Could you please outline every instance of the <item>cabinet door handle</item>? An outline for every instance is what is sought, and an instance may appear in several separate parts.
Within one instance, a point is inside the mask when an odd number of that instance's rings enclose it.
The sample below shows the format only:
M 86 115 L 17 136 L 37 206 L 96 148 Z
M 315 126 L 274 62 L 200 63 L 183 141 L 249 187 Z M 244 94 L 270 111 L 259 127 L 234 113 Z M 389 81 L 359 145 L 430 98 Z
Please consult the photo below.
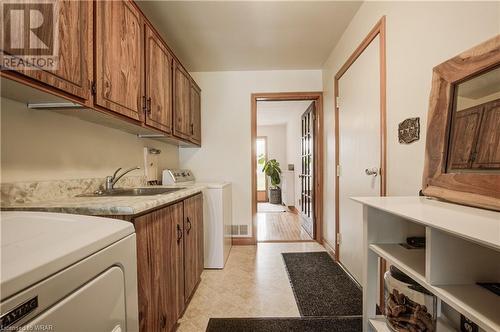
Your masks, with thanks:
M 150 116 L 152 112 L 151 106 L 151 102 L 152 100 L 150 96 L 147 100 L 147 111 Z
M 192 227 L 192 225 L 189 217 L 187 217 L 187 227 L 188 225 L 187 230 L 188 235 Z
M 146 97 L 144 94 L 142 97 L 142 110 L 145 112 L 147 112 L 147 102 Z
M 194 125 L 192 122 L 190 125 L 191 130 L 191 134 L 194 135 Z
M 180 243 L 181 239 L 182 239 L 183 233 L 181 228 L 179 224 L 177 224 L 177 243 Z

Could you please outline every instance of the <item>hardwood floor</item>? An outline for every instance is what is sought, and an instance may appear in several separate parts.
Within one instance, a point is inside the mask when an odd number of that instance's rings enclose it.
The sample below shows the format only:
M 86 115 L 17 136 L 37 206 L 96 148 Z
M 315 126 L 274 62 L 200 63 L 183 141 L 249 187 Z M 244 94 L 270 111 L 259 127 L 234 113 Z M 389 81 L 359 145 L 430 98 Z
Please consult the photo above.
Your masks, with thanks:
M 252 317 L 300 317 L 299 312 L 287 274 L 281 252 L 301 252 L 322 251 L 326 250 L 316 242 L 307 242 L 305 243 L 260 243 L 256 246 L 233 246 L 224 270 L 204 270 L 201 277 L 201 281 L 180 322 L 177 332 L 205 332 L 209 318 Z
M 311 237 L 309 236 L 301 226 L 299 215 L 289 212 L 257 212 L 257 219 L 258 228 L 257 237 L 257 241 L 262 242 L 283 241 L 312 241 Z

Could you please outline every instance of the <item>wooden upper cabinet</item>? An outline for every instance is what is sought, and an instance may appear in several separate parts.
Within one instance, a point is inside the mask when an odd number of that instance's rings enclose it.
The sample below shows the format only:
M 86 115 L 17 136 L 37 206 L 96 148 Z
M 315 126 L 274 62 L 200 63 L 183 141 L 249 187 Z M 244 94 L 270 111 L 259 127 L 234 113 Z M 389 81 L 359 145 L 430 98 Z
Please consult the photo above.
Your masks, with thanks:
M 140 12 L 131 1 L 124 0 L 116 1 L 96 1 L 96 11 L 95 20 L 96 32 L 95 47 L 96 61 L 95 76 L 96 92 L 95 103 L 99 106 L 136 120 L 144 121 L 143 107 L 145 103 L 143 99 L 143 81 L 144 76 L 143 59 L 143 19 Z
M 472 165 L 473 168 L 488 169 L 500 169 L 500 99 L 498 99 L 485 105 L 478 137 L 477 147 Z
M 191 122 L 190 126 L 191 137 L 191 141 L 196 144 L 201 145 L 201 91 L 199 87 L 193 82 L 191 82 L 190 100 Z
M 449 155 L 448 171 L 470 169 L 483 169 L 487 170 L 500 169 L 500 98 L 471 108 L 459 111 L 454 115 L 451 133 L 451 145 Z
M 150 27 L 147 23 L 145 26 L 146 54 L 146 92 L 147 102 L 145 123 L 148 125 L 170 134 L 172 133 L 172 61 L 173 57 L 165 46 L 162 41 Z
M 179 138 L 190 140 L 191 132 L 191 115 L 190 108 L 191 102 L 190 98 L 191 82 L 189 75 L 177 62 L 174 62 L 174 98 L 173 135 Z
M 480 106 L 457 112 L 453 120 L 451 139 L 452 144 L 450 148 L 449 161 L 449 170 L 458 169 L 467 169 L 471 167 L 472 161 L 472 157 L 475 146 L 477 140 L 477 136 L 480 125 L 482 113 L 482 107 Z
M 203 197 L 201 193 L 184 200 L 184 261 L 185 275 L 184 294 L 186 301 L 190 298 L 194 291 L 194 290 L 200 279 L 204 264 L 204 255 L 203 224 Z
M 57 43 L 54 44 L 58 58 L 55 69 L 47 70 L 18 70 L 17 72 L 25 76 L 43 83 L 51 87 L 58 89 L 60 93 L 72 95 L 84 101 L 89 99 L 90 95 L 90 79 L 89 75 L 92 71 L 92 18 L 93 10 L 91 1 L 54 1 L 57 19 L 58 17 L 57 34 Z M 40 36 L 51 32 L 51 30 L 45 33 L 42 29 L 52 28 L 52 24 L 44 25 L 37 29 L 36 34 Z M 10 52 L 3 50 L 8 54 Z

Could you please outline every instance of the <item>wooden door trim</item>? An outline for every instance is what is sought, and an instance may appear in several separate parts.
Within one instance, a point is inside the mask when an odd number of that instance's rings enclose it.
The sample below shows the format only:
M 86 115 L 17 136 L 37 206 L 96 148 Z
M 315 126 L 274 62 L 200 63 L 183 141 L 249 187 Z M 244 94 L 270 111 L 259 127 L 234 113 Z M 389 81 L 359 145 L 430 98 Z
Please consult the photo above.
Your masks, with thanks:
M 387 142 L 386 131 L 386 18 L 384 15 L 376 24 L 336 74 L 334 78 L 334 123 L 335 145 L 335 162 L 334 166 L 335 182 L 335 223 L 336 233 L 340 234 L 339 203 L 339 178 L 337 175 L 337 165 L 339 165 L 339 111 L 337 101 L 339 94 L 339 80 L 347 71 L 376 37 L 379 36 L 380 80 L 380 159 L 381 163 L 380 168 L 380 195 L 385 197 L 387 179 L 386 146 Z M 339 243 L 335 240 L 335 257 L 338 262 L 340 255 Z
M 268 160 L 268 141 L 267 136 L 256 136 L 256 139 L 263 139 L 265 142 L 265 155 L 266 163 Z M 268 201 L 268 180 L 267 175 L 265 179 L 266 184 L 265 197 L 265 201 Z M 257 202 L 259 202 L 258 200 Z M 258 190 L 257 191 L 258 193 Z
M 323 243 L 323 166 L 324 157 L 323 130 L 324 125 L 323 108 L 323 92 L 280 92 L 276 93 L 251 93 L 251 165 L 252 225 L 252 237 L 248 237 L 246 243 L 257 244 L 257 224 L 256 215 L 257 211 L 256 186 L 256 160 L 255 156 L 256 152 L 257 122 L 257 101 L 287 101 L 308 100 L 315 101 L 316 106 L 315 113 L 316 118 L 315 129 L 317 134 L 314 139 L 315 154 L 316 160 L 314 172 L 315 178 L 314 184 L 315 188 L 315 234 L 314 240 L 321 244 Z

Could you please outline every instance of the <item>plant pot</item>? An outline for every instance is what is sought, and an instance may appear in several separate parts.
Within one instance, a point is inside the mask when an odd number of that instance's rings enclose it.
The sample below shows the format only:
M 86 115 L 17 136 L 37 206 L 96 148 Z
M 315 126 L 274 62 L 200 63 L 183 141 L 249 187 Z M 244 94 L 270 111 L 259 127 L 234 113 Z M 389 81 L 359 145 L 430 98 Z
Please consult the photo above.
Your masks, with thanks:
M 269 191 L 269 202 L 272 204 L 280 204 L 282 203 L 281 194 L 281 188 L 277 187 L 279 188 L 270 188 Z

